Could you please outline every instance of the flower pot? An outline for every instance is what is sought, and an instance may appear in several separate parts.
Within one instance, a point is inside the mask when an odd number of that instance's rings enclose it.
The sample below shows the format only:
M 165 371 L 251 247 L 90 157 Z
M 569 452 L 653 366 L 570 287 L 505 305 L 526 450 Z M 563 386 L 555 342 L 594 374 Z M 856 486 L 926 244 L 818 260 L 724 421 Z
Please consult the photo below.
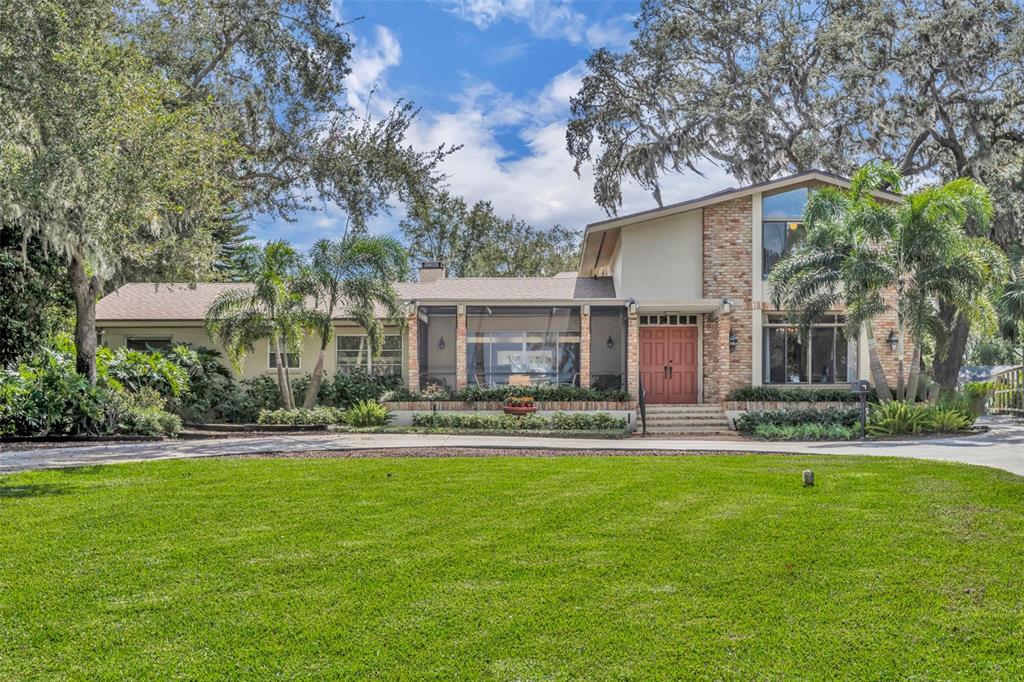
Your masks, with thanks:
M 504 414 L 516 415 L 520 416 L 534 413 L 537 409 L 536 407 L 531 405 L 532 406 L 504 406 Z

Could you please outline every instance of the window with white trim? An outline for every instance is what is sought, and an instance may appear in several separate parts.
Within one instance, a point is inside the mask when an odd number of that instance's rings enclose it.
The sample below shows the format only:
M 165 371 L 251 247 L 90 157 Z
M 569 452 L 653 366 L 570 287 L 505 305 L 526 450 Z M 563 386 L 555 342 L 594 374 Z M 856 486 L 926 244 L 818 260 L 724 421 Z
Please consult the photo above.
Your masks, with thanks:
M 301 354 L 298 352 L 288 352 L 285 354 L 286 360 L 286 367 L 289 369 L 301 369 Z M 277 369 L 277 361 L 276 342 L 272 340 L 268 343 L 268 369 Z
M 768 384 L 826 384 L 845 383 L 856 377 L 856 343 L 847 341 L 845 330 L 845 316 L 836 314 L 823 315 L 806 330 L 801 330 L 792 317 L 784 313 L 765 313 L 762 336 L 763 352 L 763 383 Z
M 402 346 L 401 335 L 395 334 L 388 334 L 384 336 L 383 348 L 379 357 L 374 357 L 370 349 L 369 338 L 365 335 L 340 335 L 336 337 L 336 362 L 338 371 L 347 374 L 358 368 L 363 370 L 372 375 L 400 375 L 402 367 Z
M 762 200 L 762 277 L 766 279 L 771 270 L 777 262 L 788 255 L 803 237 L 803 214 L 808 198 L 808 189 L 804 187 L 777 194 L 764 196 Z

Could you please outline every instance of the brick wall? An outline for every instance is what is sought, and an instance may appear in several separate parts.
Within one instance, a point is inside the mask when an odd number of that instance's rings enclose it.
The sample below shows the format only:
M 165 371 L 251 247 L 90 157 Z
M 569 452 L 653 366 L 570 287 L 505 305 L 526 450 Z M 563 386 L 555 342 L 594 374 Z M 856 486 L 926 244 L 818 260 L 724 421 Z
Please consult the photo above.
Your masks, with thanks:
M 703 297 L 730 300 L 732 312 L 710 321 L 705 318 L 704 349 L 704 398 L 708 401 L 719 401 L 736 388 L 750 385 L 753 358 L 751 318 L 752 294 L 752 198 L 747 196 L 709 206 L 703 209 Z M 735 351 L 729 351 L 728 339 L 731 330 L 739 341 Z
M 639 316 L 635 310 L 627 313 L 627 389 L 632 400 L 639 400 Z
M 580 357 L 580 380 L 579 385 L 585 388 L 590 386 L 591 380 L 591 314 L 589 305 L 585 305 L 580 308 L 581 316 Z
M 467 329 L 466 308 L 463 304 L 456 307 L 456 349 L 455 372 L 455 390 L 460 391 L 466 387 L 467 383 Z
M 890 330 L 897 330 L 898 321 L 897 317 L 895 292 L 888 292 L 885 296 L 885 300 L 890 309 L 872 319 L 873 329 L 880 360 L 891 390 L 895 392 L 897 386 L 898 372 L 898 349 L 892 351 L 888 344 L 888 337 Z M 905 331 L 904 378 L 908 382 L 914 345 L 908 332 Z M 864 357 L 861 361 L 868 367 L 869 357 Z M 867 379 L 872 380 L 870 372 Z
M 418 392 L 420 389 L 420 367 L 418 354 L 419 350 L 418 337 L 418 313 L 415 306 L 411 306 L 409 317 L 407 318 L 406 339 L 406 356 L 407 388 L 412 392 Z

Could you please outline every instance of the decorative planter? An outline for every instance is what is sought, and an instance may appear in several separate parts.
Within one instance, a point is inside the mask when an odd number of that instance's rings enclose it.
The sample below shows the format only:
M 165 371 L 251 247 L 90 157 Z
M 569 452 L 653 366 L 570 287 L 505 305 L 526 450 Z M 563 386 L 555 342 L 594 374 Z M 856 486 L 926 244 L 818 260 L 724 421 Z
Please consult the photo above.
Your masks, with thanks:
M 538 410 L 535 405 L 531 405 L 527 406 L 505 406 L 503 409 L 505 414 L 521 416 L 534 413 Z

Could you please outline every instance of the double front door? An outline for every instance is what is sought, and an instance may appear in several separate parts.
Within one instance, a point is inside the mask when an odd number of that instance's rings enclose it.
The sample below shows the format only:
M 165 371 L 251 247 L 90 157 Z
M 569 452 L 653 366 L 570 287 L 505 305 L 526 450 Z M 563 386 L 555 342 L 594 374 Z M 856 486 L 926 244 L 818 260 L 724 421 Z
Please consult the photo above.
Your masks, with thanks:
M 698 396 L 698 326 L 640 326 L 640 372 L 648 403 L 657 404 L 696 403 Z

